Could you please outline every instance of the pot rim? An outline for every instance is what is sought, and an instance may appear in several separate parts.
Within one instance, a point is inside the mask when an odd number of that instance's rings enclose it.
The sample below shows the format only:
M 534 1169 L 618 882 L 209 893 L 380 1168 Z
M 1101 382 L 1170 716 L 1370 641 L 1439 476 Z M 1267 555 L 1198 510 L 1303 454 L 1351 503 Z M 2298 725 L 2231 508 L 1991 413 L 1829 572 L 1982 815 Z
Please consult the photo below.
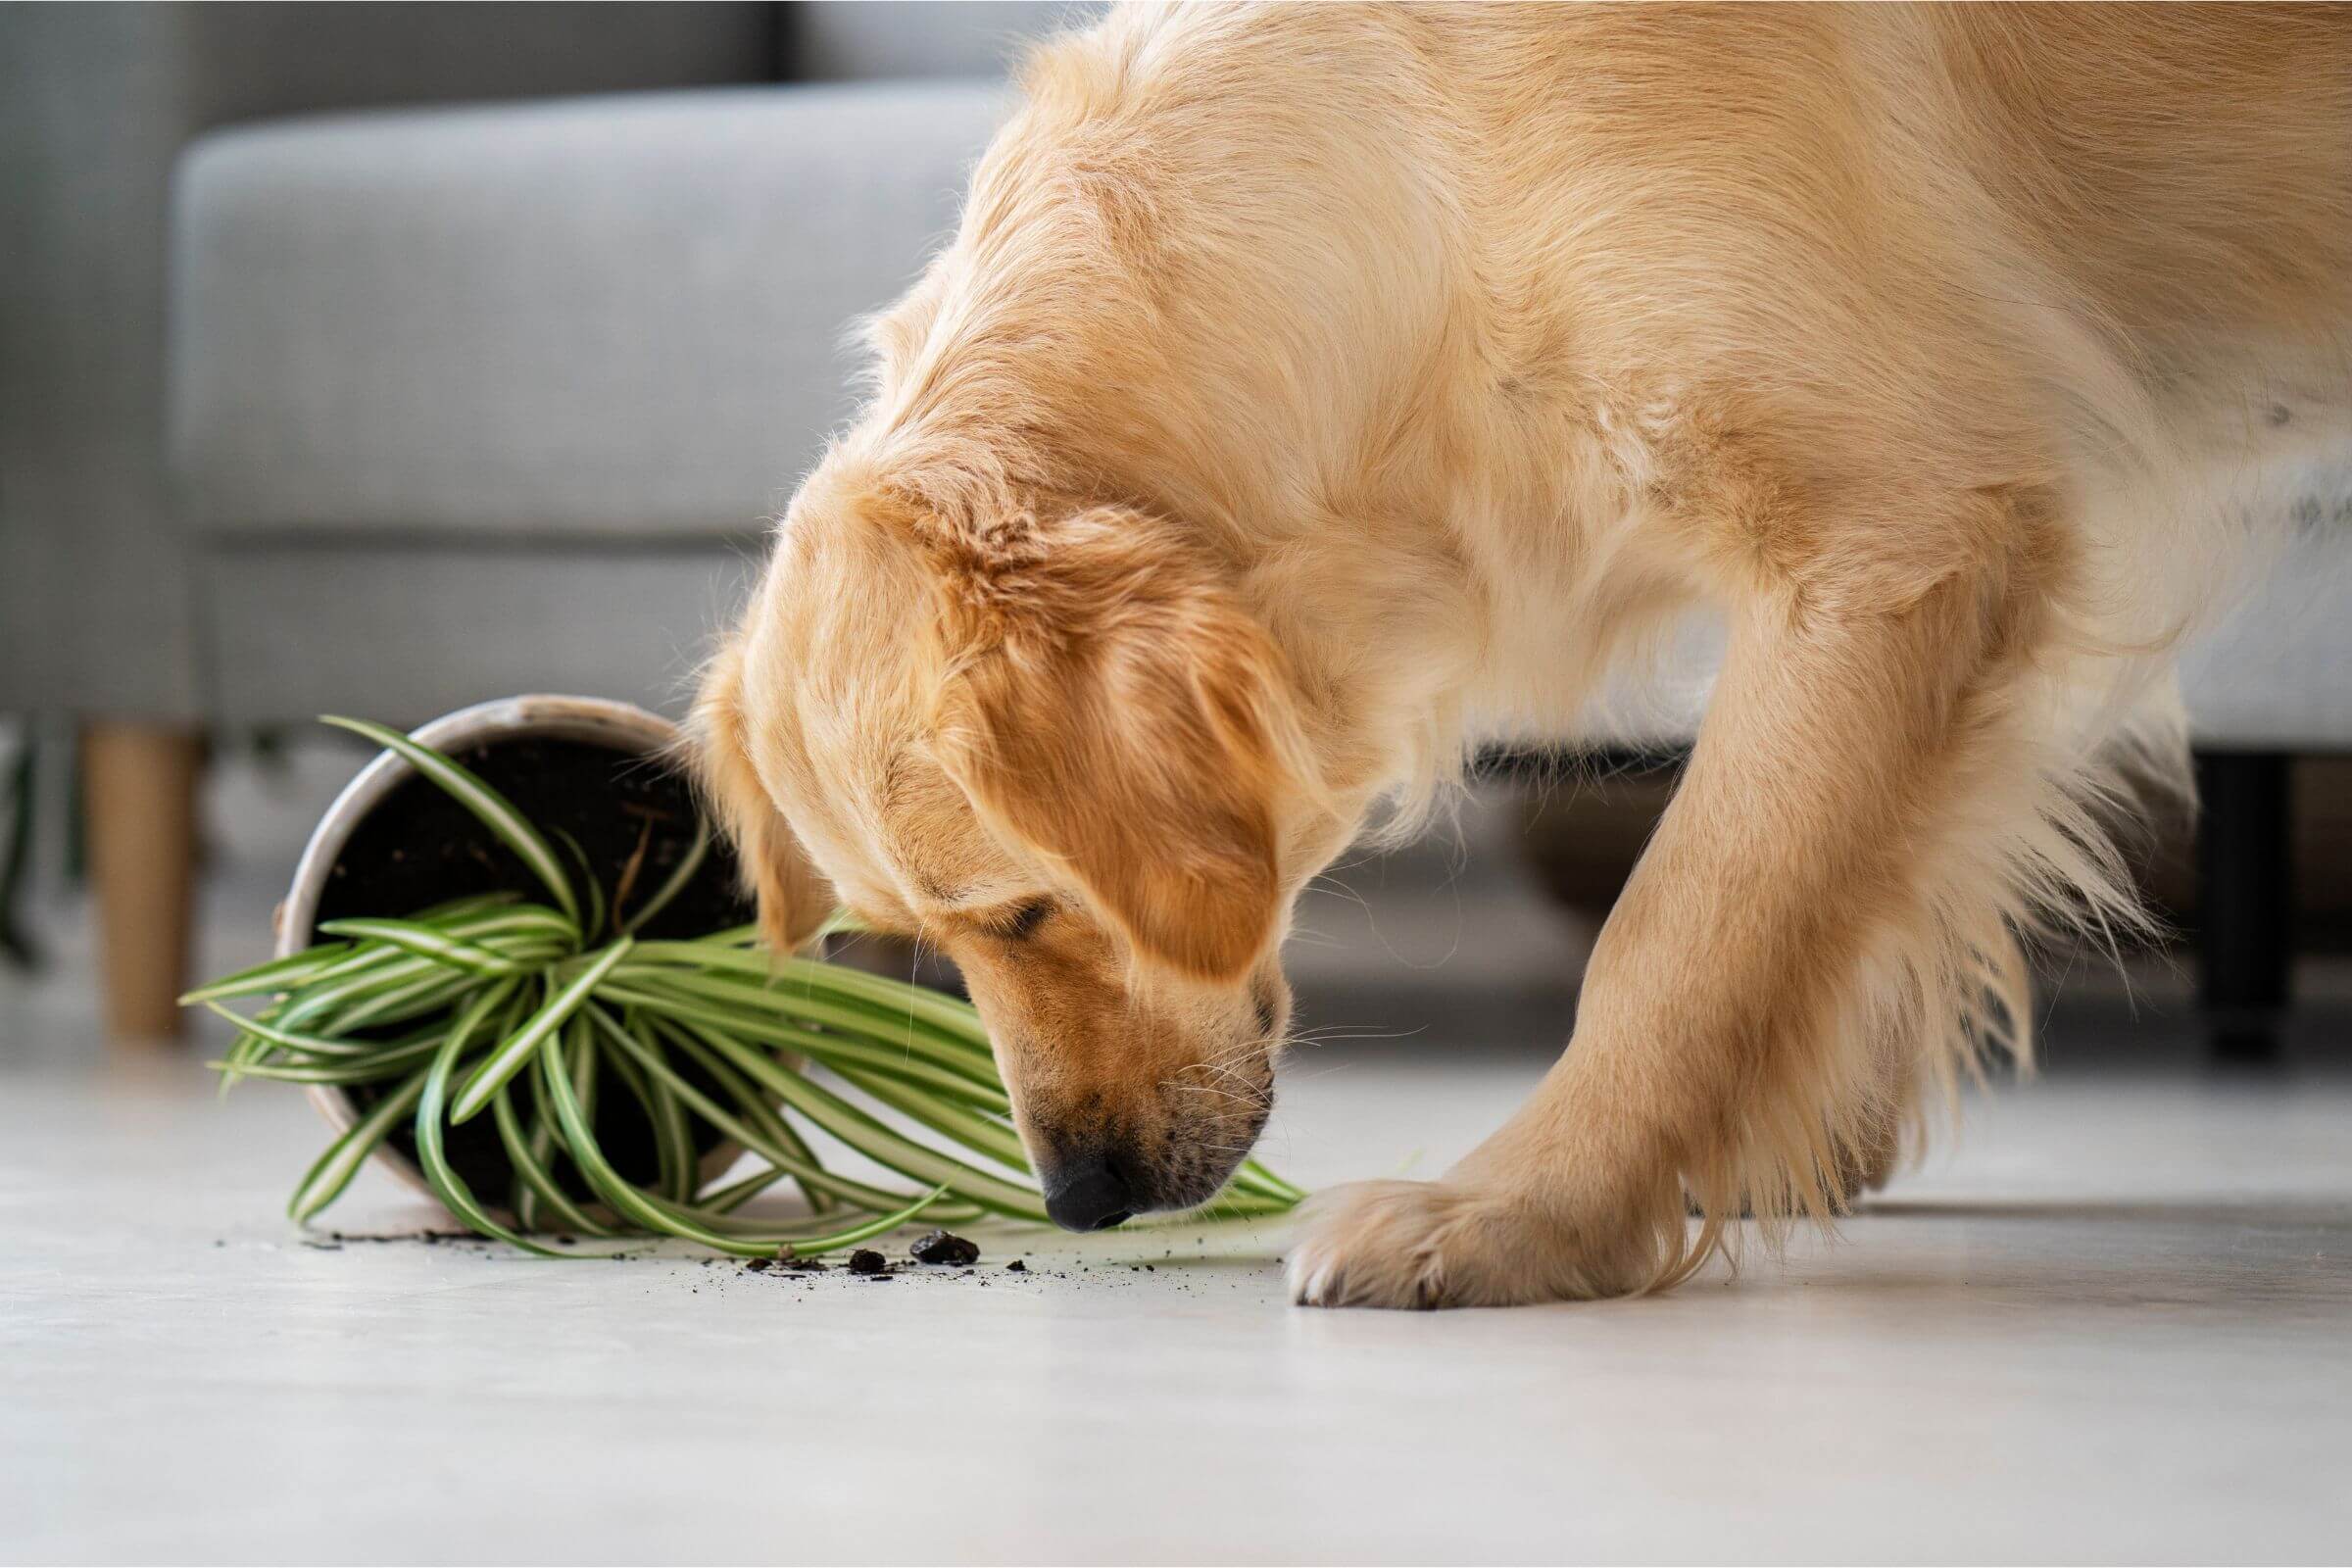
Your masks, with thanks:
M 449 753 L 485 741 L 539 736 L 609 746 L 616 752 L 653 756 L 672 749 L 682 733 L 673 722 L 632 704 L 612 699 L 549 694 L 531 694 L 480 702 L 440 716 L 409 732 L 414 739 Z M 416 770 L 407 760 L 385 749 L 365 764 L 333 801 L 312 831 L 285 896 L 273 913 L 274 957 L 286 957 L 311 945 L 319 898 L 336 859 L 362 820 Z M 312 1102 L 340 1135 L 355 1123 L 359 1113 L 341 1085 L 313 1085 L 308 1092 Z M 440 1203 L 420 1169 L 387 1141 L 378 1144 L 371 1156 L 401 1182 Z M 732 1160 L 734 1152 L 722 1147 L 706 1157 Z

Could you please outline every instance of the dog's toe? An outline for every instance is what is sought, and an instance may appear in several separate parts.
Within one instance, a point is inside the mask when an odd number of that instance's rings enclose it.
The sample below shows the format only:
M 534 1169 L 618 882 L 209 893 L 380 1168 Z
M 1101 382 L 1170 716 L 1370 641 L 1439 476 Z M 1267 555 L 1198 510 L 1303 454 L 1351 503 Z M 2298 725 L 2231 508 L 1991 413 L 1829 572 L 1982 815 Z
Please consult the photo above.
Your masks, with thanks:
M 1287 1264 L 1290 1294 L 1297 1304 L 1415 1309 L 1515 1303 L 1610 1293 L 1589 1278 L 1541 1212 L 1503 1197 L 1460 1184 L 1387 1181 L 1352 1184 L 1322 1193 L 1310 1203 Z

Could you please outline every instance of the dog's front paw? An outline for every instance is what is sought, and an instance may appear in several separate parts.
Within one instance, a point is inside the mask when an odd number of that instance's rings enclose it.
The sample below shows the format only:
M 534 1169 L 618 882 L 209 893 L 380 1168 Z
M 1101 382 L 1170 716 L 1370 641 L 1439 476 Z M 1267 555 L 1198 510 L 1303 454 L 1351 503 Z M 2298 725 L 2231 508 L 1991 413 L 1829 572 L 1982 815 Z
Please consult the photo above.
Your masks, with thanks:
M 1318 1195 L 1306 1208 L 1286 1268 L 1293 1300 L 1302 1305 L 1426 1308 L 1506 1304 L 1623 1294 L 1642 1288 L 1655 1273 L 1644 1249 L 1627 1246 L 1622 1236 L 1601 1247 L 1593 1230 L 1564 1223 L 1544 1205 L 1511 1193 L 1457 1182 L 1378 1181 L 1345 1185 Z

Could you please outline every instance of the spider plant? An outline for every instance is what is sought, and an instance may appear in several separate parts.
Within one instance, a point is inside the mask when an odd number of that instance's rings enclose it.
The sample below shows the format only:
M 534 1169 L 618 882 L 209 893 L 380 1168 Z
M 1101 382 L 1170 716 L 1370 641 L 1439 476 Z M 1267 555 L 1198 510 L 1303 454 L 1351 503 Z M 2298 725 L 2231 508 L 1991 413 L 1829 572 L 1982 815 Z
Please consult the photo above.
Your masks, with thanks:
M 299 1223 L 329 1206 L 382 1143 L 405 1124 L 426 1182 L 455 1216 L 474 1231 L 543 1256 L 564 1256 L 536 1238 L 552 1229 L 594 1237 L 666 1235 L 738 1256 L 812 1255 L 852 1246 L 911 1221 L 1046 1220 L 977 1012 L 957 998 L 811 957 L 765 952 L 748 925 L 686 940 L 646 940 L 639 933 L 697 875 L 711 846 L 707 821 L 665 883 L 621 920 L 613 897 L 491 785 L 444 753 L 382 725 L 333 716 L 324 721 L 380 743 L 457 801 L 521 860 L 532 885 L 396 914 L 321 921 L 318 946 L 202 986 L 181 1000 L 228 1017 L 239 1033 L 216 1068 L 225 1089 L 245 1077 L 342 1087 L 359 1111 L 301 1179 L 288 1207 Z M 514 1175 L 509 1193 L 477 1194 L 448 1154 L 449 1130 L 487 1116 Z M 601 1146 L 597 1105 L 625 1096 L 650 1127 L 659 1174 L 632 1179 Z M 1302 1192 L 1250 1161 L 1210 1207 L 1219 1214 L 1253 1217 L 1292 1208 Z M 779 1182 L 797 1186 L 809 1213 L 790 1221 L 746 1217 L 743 1204 Z M 877 1183 L 827 1167 L 808 1139 L 810 1130 L 895 1175 Z M 721 1183 L 704 1154 L 722 1146 L 757 1156 L 753 1173 Z M 855 926 L 838 914 L 818 936 Z M 259 1000 L 244 1013 L 223 1004 Z

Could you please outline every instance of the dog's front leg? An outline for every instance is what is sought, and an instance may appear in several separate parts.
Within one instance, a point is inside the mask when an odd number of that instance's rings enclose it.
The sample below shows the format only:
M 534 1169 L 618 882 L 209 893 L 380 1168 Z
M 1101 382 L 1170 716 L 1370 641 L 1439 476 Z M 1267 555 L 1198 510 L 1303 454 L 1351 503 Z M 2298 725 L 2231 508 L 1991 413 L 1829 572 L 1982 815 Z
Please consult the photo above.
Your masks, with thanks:
M 1295 1298 L 1315 1305 L 1435 1306 L 1606 1296 L 1673 1282 L 1703 1258 L 1730 1215 L 1831 1214 L 1887 1126 L 1889 1091 L 1958 1004 L 1958 970 L 2015 952 L 1980 854 L 1987 812 L 2033 812 L 2034 746 L 2022 692 L 2031 641 L 2015 574 L 1954 572 L 1901 604 L 1858 594 L 1828 606 L 1797 593 L 1761 598 L 1738 616 L 1729 659 L 1682 787 L 1595 947 L 1571 1046 L 1519 1114 L 1437 1183 L 1372 1182 L 1334 1189 L 1310 1209 L 1288 1264 Z M 1686 1193 L 1710 1216 L 1693 1236 L 1686 1217 Z

